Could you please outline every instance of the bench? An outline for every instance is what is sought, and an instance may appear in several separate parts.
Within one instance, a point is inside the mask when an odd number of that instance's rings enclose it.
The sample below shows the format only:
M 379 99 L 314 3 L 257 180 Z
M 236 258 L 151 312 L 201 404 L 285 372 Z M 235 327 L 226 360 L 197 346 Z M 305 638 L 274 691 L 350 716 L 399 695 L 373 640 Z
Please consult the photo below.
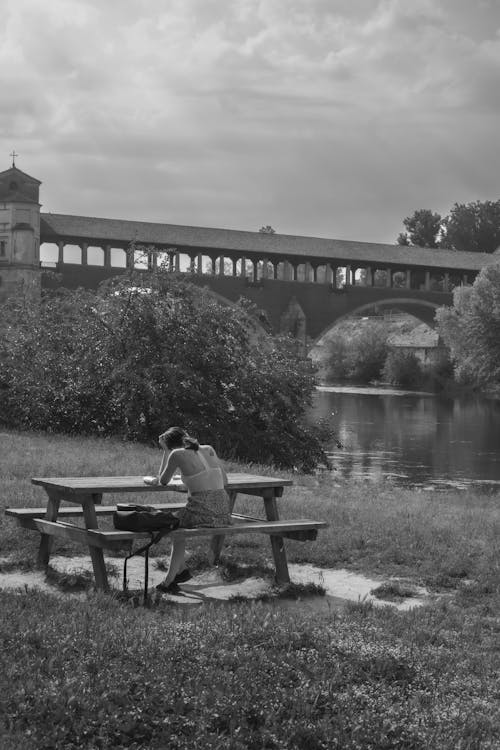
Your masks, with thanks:
M 114 549 L 126 549 L 134 542 L 149 538 L 150 532 L 140 532 L 81 528 L 73 524 L 60 521 L 48 521 L 44 517 L 46 511 L 42 508 L 7 508 L 5 514 L 17 519 L 22 527 L 50 535 L 81 542 L 94 547 Z M 219 527 L 202 527 L 177 529 L 168 533 L 168 538 L 179 537 L 224 536 L 242 533 L 259 533 L 270 534 L 300 541 L 312 541 L 316 539 L 318 530 L 327 526 L 325 522 L 306 519 L 295 519 L 268 521 L 232 513 L 230 525 Z M 61 508 L 58 516 L 83 517 L 82 511 L 78 508 Z M 95 509 L 98 516 L 111 515 L 116 510 L 116 506 L 101 506 Z M 155 504 L 151 506 L 157 509 L 179 510 L 183 504 Z
M 131 551 L 135 542 L 151 539 L 151 535 L 146 532 L 117 531 L 99 528 L 98 517 L 112 515 L 117 505 L 102 504 L 103 493 L 143 492 L 185 492 L 185 486 L 175 480 L 167 486 L 145 486 L 142 477 L 95 477 L 35 478 L 31 482 L 44 488 L 48 496 L 47 506 L 32 508 L 7 508 L 5 512 L 23 527 L 41 533 L 41 539 L 38 560 L 39 567 L 47 566 L 50 556 L 52 539 L 57 536 L 87 545 L 92 562 L 97 589 L 109 589 L 103 554 L 104 549 L 116 550 L 125 549 Z M 230 525 L 215 528 L 211 527 L 181 528 L 167 534 L 172 538 L 197 538 L 210 535 L 214 563 L 218 559 L 225 537 L 238 534 L 259 533 L 270 537 L 277 582 L 286 584 L 290 581 L 284 544 L 284 539 L 292 539 L 304 542 L 316 539 L 318 530 L 327 527 L 326 522 L 307 519 L 279 519 L 277 499 L 282 497 L 284 487 L 291 484 L 291 480 L 229 473 L 227 488 L 231 503 L 232 514 Z M 237 492 L 263 500 L 266 519 L 234 513 Z M 157 509 L 179 510 L 185 506 L 184 502 L 152 504 Z M 83 518 L 84 527 L 76 525 L 73 520 Z

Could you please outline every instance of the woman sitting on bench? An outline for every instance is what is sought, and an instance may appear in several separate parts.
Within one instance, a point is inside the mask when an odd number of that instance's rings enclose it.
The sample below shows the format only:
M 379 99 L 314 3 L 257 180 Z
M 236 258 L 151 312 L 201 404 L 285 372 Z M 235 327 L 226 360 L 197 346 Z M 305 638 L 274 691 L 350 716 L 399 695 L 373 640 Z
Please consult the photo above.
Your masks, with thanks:
M 179 427 L 171 427 L 159 437 L 159 443 L 164 452 L 158 476 L 150 479 L 145 479 L 145 483 L 167 485 L 176 472 L 180 472 L 181 478 L 188 490 L 188 496 L 185 508 L 178 512 L 181 528 L 227 526 L 230 522 L 230 502 L 225 487 L 227 483 L 227 475 L 211 445 L 199 445 L 198 441 L 190 437 L 185 430 Z M 191 575 L 185 564 L 185 539 L 174 537 L 172 547 L 168 573 L 164 581 L 156 587 L 159 591 L 173 593 L 179 590 L 178 584 L 190 579 Z

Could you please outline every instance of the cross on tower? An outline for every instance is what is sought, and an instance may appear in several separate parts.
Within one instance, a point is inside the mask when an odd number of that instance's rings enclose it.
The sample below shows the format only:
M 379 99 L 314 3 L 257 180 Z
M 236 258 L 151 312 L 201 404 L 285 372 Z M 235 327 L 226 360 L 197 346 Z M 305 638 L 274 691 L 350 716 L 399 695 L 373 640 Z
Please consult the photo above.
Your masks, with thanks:
M 16 153 L 15 150 L 13 150 L 10 155 L 12 158 L 12 167 L 15 167 L 15 158 L 20 155 Z

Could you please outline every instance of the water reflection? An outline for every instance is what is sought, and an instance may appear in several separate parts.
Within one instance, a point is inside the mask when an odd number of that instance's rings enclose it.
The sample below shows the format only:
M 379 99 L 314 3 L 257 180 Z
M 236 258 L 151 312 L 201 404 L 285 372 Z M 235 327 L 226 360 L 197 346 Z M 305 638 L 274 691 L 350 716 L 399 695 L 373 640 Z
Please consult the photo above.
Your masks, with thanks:
M 318 390 L 311 416 L 313 421 L 323 418 L 330 419 L 343 446 L 340 451 L 333 443 L 330 447 L 333 465 L 345 477 L 383 478 L 390 477 L 403 485 L 469 487 L 470 483 L 500 485 L 500 402 L 479 397 L 446 398 L 429 394 L 343 387 L 338 389 Z

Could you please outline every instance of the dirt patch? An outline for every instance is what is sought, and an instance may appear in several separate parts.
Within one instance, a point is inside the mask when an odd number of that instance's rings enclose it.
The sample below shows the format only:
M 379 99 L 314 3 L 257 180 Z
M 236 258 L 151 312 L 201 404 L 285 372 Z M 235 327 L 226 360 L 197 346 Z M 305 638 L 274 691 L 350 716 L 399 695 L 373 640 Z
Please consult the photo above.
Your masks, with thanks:
M 325 589 L 325 596 L 305 597 L 319 602 L 309 601 L 307 605 L 322 608 L 342 605 L 348 602 L 370 602 L 375 606 L 391 606 L 403 611 L 421 605 L 428 600 L 429 594 L 425 589 L 414 587 L 415 595 L 405 597 L 403 601 L 385 600 L 379 594 L 384 582 L 389 591 L 395 579 L 377 580 L 343 569 L 326 569 L 307 564 L 289 564 L 290 580 L 295 584 L 317 584 Z M 183 585 L 181 595 L 164 595 L 169 599 L 188 605 L 200 604 L 207 600 L 258 599 L 265 595 L 272 596 L 277 590 L 273 580 L 254 576 L 236 582 L 226 582 L 217 567 L 196 575 L 187 583 Z M 0 588 L 24 592 L 34 588 L 60 596 L 82 597 L 86 595 L 85 591 L 61 591 L 50 576 L 41 571 L 11 570 L 0 574 Z M 77 576 L 93 570 L 90 558 L 85 556 L 75 557 L 53 556 L 50 561 L 51 568 L 60 573 Z M 144 578 L 144 559 L 132 558 L 128 563 L 128 586 L 130 590 L 142 590 Z M 111 588 L 119 592 L 122 587 L 123 559 L 108 557 L 107 562 Z M 155 558 L 149 565 L 149 585 L 152 589 L 165 578 L 165 570 L 158 569 Z M 163 564 L 167 561 L 161 558 Z

